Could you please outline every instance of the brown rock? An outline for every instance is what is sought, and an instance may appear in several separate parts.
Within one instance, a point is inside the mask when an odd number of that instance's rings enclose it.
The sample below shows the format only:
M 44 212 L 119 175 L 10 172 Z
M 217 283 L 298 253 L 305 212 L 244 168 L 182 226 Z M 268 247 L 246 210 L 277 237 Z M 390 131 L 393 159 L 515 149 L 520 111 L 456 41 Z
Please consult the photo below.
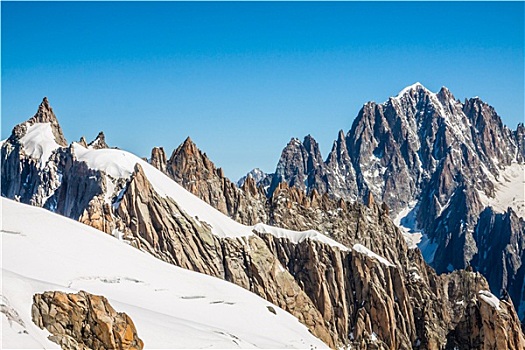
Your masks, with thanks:
M 42 294 L 35 294 L 33 298 L 32 313 L 33 322 L 41 328 L 45 328 L 53 334 L 48 339 L 58 344 L 64 349 L 108 349 L 131 350 L 141 350 L 144 345 L 138 335 L 132 320 L 124 313 L 116 312 L 111 306 L 106 298 L 81 291 L 76 294 L 68 294 L 61 292 L 46 292 Z

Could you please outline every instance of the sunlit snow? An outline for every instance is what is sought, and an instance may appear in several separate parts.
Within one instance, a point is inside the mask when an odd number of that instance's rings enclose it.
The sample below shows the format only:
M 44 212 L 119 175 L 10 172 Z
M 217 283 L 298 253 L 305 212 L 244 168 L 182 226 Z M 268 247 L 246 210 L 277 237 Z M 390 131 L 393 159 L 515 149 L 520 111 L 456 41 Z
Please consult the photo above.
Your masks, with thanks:
M 60 147 L 56 142 L 52 130 L 51 123 L 35 123 L 35 124 L 27 126 L 26 134 L 20 139 L 20 141 L 27 155 L 34 159 L 38 160 L 39 167 L 44 167 L 51 155 L 56 149 Z
M 270 348 L 327 348 L 324 344 L 316 338 L 293 316 L 243 288 L 216 278 L 183 269 L 161 261 L 146 253 L 127 245 L 100 231 L 42 209 L 18 203 L 2 198 L 2 272 L 3 276 L 2 299 L 19 314 L 25 328 L 16 323 L 10 323 L 2 313 L 2 347 L 59 348 L 46 339 L 48 331 L 38 329 L 31 320 L 31 306 L 33 294 L 51 290 L 74 291 L 83 290 L 106 297 L 117 311 L 125 312 L 131 317 L 146 348 L 253 348 L 257 347 Z M 269 312 L 267 306 L 272 306 L 276 313 Z
M 376 259 L 381 263 L 387 266 L 394 267 L 395 265 L 393 264 L 385 258 L 373 252 L 367 248 L 360 244 L 356 244 L 351 248 L 355 251 L 368 256 L 369 257 Z

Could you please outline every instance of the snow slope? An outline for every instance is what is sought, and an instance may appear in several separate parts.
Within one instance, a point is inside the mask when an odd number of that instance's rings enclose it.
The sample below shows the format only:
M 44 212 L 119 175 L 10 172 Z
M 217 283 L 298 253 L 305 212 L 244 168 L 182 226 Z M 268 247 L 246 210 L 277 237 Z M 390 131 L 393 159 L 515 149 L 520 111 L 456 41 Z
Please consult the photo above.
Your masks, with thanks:
M 82 289 L 94 294 L 104 295 L 117 311 L 126 312 L 133 320 L 146 348 L 256 348 L 308 348 L 312 347 L 327 348 L 322 342 L 309 333 L 306 327 L 288 313 L 240 287 L 216 278 L 182 269 L 163 262 L 146 253 L 125 244 L 102 232 L 42 209 L 21 204 L 2 198 L 2 298 L 2 348 L 58 348 L 47 340 L 47 331 L 38 329 L 32 322 L 30 313 L 33 293 L 49 290 L 77 291 Z M 20 323 L 8 320 L 6 314 L 18 316 Z M 268 306 L 272 306 L 276 313 L 269 312 Z
M 269 233 L 281 238 L 288 238 L 294 243 L 306 238 L 320 241 L 346 250 L 347 248 L 324 235 L 316 231 L 300 232 L 275 228 L 265 225 L 259 224 L 255 226 L 245 226 L 233 220 L 220 212 L 185 189 L 163 173 L 140 158 L 126 151 L 114 149 L 88 149 L 77 143 L 72 143 L 77 160 L 86 162 L 90 168 L 100 170 L 115 178 L 128 178 L 132 174 L 137 163 L 141 166 L 156 192 L 165 197 L 170 197 L 175 200 L 180 207 L 186 211 L 189 215 L 207 223 L 212 227 L 212 233 L 220 237 L 244 237 L 252 235 L 254 229 L 264 233 Z
M 367 248 L 360 244 L 356 244 L 353 246 L 353 250 L 362 254 L 366 255 L 371 258 L 378 260 L 381 263 L 386 266 L 392 267 L 396 266 L 393 264 L 385 258 L 373 252 Z
M 487 197 L 483 192 L 479 191 L 482 203 L 486 206 L 493 207 L 496 212 L 505 212 L 510 207 L 516 212 L 518 216 L 525 218 L 525 164 L 513 163 L 502 171 L 497 179 L 493 179 L 495 186 L 495 197 L 493 198 Z
M 320 241 L 334 247 L 338 247 L 340 250 L 344 251 L 349 250 L 347 247 L 328 237 L 321 234 L 317 231 L 313 230 L 304 231 L 300 232 L 271 226 L 264 224 L 260 223 L 253 226 L 253 230 L 262 233 L 270 234 L 278 238 L 284 238 L 288 239 L 292 242 L 297 244 L 307 239 Z
M 39 166 L 44 167 L 51 155 L 60 145 L 56 143 L 52 130 L 51 123 L 36 123 L 32 125 L 28 125 L 25 135 L 20 140 L 21 143 L 27 155 L 39 161 Z

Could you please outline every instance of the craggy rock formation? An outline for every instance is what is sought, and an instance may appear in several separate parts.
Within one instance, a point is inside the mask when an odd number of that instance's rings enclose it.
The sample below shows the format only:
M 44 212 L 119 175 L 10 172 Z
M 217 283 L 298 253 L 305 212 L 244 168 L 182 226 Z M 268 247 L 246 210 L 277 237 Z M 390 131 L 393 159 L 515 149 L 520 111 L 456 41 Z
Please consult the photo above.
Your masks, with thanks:
M 170 198 L 163 198 L 156 193 L 146 177 L 141 167 L 137 165 L 115 214 L 123 229 L 125 239 L 131 241 L 134 246 L 147 251 L 163 260 L 188 269 L 226 279 L 247 289 L 290 312 L 311 329 L 313 333 L 331 346 L 335 346 L 337 338 L 325 323 L 313 303 L 295 282 L 293 277 L 281 266 L 259 237 L 255 236 L 240 239 L 226 238 L 221 239 L 212 234 L 208 226 L 187 214 Z
M 418 348 L 427 349 L 440 349 L 446 346 L 449 333 L 458 331 L 457 324 L 463 318 L 474 317 L 468 315 L 465 300 L 477 299 L 479 291 L 489 289 L 485 280 L 479 273 L 463 272 L 438 276 L 424 261 L 419 251 L 408 248 L 401 233 L 377 204 L 364 205 L 335 201 L 326 196 L 315 199 L 298 197 L 288 201 L 290 195 L 305 196 L 303 192 L 293 187 L 281 186 L 275 210 L 291 227 L 302 229 L 304 225 L 322 225 L 331 220 L 321 219 L 336 204 L 339 210 L 333 210 L 333 225 L 346 225 L 346 234 L 342 240 L 352 250 L 342 250 L 314 240 L 306 240 L 296 243 L 268 234 L 259 226 L 254 227 L 255 235 L 242 238 L 220 238 L 212 234 L 205 224 L 185 214 L 173 200 L 159 196 L 148 182 L 141 168 L 137 166 L 118 207 L 117 220 L 121 220 L 125 239 L 165 260 L 180 266 L 226 279 L 252 291 L 292 313 L 330 346 L 351 345 L 361 348 L 402 349 Z M 506 336 L 509 343 L 525 344 L 518 322 Z M 310 206 L 313 200 L 325 210 Z M 289 221 L 284 218 L 302 219 Z
M 263 221 L 267 221 L 265 206 L 266 197 L 262 187 L 256 187 L 254 179 L 250 177 L 245 181 L 240 189 L 225 176 L 221 168 L 217 168 L 202 151 L 201 152 L 189 137 L 173 153 L 166 164 L 167 174 L 179 184 L 218 210 L 238 221 L 250 225 Z M 155 149 L 152 153 L 151 163 L 157 164 L 157 156 L 153 156 Z M 155 166 L 161 171 L 162 166 Z
M 150 164 L 159 170 L 164 173 L 167 173 L 167 162 L 166 155 L 164 151 L 163 147 L 156 147 L 152 149 L 151 155 Z
M 307 174 L 286 175 L 286 166 L 276 173 L 305 186 L 290 186 L 287 181 L 274 184 L 270 193 L 252 176 L 248 176 L 238 189 L 188 138 L 167 161 L 162 149 L 154 149 L 150 162 L 158 169 L 163 170 L 187 189 L 235 220 L 251 225 L 261 222 L 296 230 L 315 230 L 329 235 L 349 249 L 341 249 L 309 238 L 296 242 L 271 235 L 262 224 L 253 226 L 253 235 L 233 238 L 215 236 L 208 224 L 188 215 L 174 198 L 167 198 L 156 192 L 140 165 L 135 166 L 133 173 L 115 178 L 78 160 L 75 150 L 86 145 L 64 146 L 55 141 L 48 157 L 31 151 L 23 139 L 15 132 L 2 146 L 2 165 L 12 177 L 2 175 L 2 194 L 35 205 L 41 206 L 83 222 L 113 235 L 172 264 L 228 280 L 256 293 L 293 314 L 317 336 L 332 347 L 347 345 L 362 349 L 440 349 L 451 346 L 475 347 L 479 339 L 498 338 L 500 348 L 525 348 L 525 343 L 511 301 L 501 302 L 494 314 L 483 308 L 485 300 L 480 293 L 489 289 L 486 280 L 479 273 L 462 271 L 439 276 L 425 263 L 419 250 L 408 248 L 403 235 L 390 218 L 399 209 L 377 191 L 381 184 L 362 186 L 368 175 L 356 169 L 352 156 L 352 142 L 340 136 L 331 154 L 332 164 L 329 170 L 309 171 L 323 167 L 317 143 L 309 136 L 303 146 L 296 139 L 290 147 L 295 150 L 283 157 L 299 163 Z M 489 212 L 482 221 L 489 230 L 478 229 L 475 236 L 470 225 L 470 236 L 450 237 L 438 248 L 437 257 L 446 256 L 438 249 L 458 249 L 461 262 L 465 256 L 486 259 L 478 250 L 469 248 L 474 239 L 489 241 L 493 231 L 502 228 L 514 230 L 508 239 L 510 245 L 520 241 L 522 224 L 514 225 L 513 216 L 493 219 Z M 468 196 L 475 187 L 470 180 L 459 177 L 459 183 L 451 193 L 452 199 L 436 222 L 436 230 L 461 229 L 468 221 L 460 215 L 474 216 L 472 208 L 482 209 L 482 202 Z M 329 191 L 338 186 L 319 183 L 336 175 L 340 183 L 355 184 L 357 198 L 367 198 L 367 206 L 339 198 Z M 396 171 L 407 176 L 399 184 L 385 185 L 397 197 L 400 185 L 417 190 L 417 184 L 434 180 L 422 176 L 415 183 L 400 165 Z M 516 271 L 516 278 L 508 278 L 508 286 L 517 286 L 523 273 L 520 263 L 521 255 L 517 254 L 505 264 L 506 271 Z M 371 153 L 381 160 L 391 159 L 397 166 L 402 163 L 399 157 Z M 403 96 L 425 96 L 426 92 L 417 87 Z M 445 175 L 442 189 L 447 190 L 450 178 Z M 353 189 L 345 188 L 339 193 L 351 196 Z M 382 169 L 377 166 L 367 169 L 374 174 Z M 422 100 L 431 102 L 437 97 L 429 95 Z M 477 327 L 473 333 L 465 327 L 473 324 Z M 370 109 L 383 113 L 382 106 Z M 443 174 L 450 172 L 450 167 L 444 167 Z M 371 130 L 363 128 L 363 137 Z
M 507 335 L 521 331 L 518 325 L 519 321 L 516 316 L 513 305 L 506 300 L 499 300 L 489 292 L 485 290 L 478 291 L 478 297 L 469 300 L 464 314 L 454 330 L 448 334 L 446 348 L 447 349 L 522 349 L 524 345 L 521 339 L 510 337 Z
M 76 294 L 68 294 L 61 292 L 54 291 L 33 295 L 32 318 L 34 323 L 41 328 L 45 328 L 52 334 L 49 339 L 58 344 L 64 349 L 74 350 L 79 349 L 103 349 L 140 350 L 144 345 L 138 334 L 132 321 L 127 314 L 116 312 L 104 297 L 93 295 L 83 291 Z
M 46 148 L 52 149 L 56 147 L 65 147 L 67 144 L 55 115 L 46 97 L 44 98 L 35 115 L 26 122 L 15 126 L 10 137 L 2 144 L 1 153 L 1 186 L 2 196 L 18 200 L 32 205 L 43 206 L 46 200 L 60 184 L 60 180 L 56 170 L 56 165 L 52 162 L 46 163 L 45 156 L 54 157 L 53 153 L 45 155 L 35 142 L 25 136 L 30 128 L 33 134 L 29 135 L 33 137 L 50 130 L 52 132 Z M 31 149 L 26 150 L 23 145 L 25 141 Z M 35 131 L 34 127 L 40 128 Z
M 102 149 L 109 148 L 105 141 L 105 136 L 103 132 L 101 131 L 94 140 L 87 145 L 88 147 L 96 149 Z
M 484 232 L 483 237 L 495 237 L 502 234 L 498 229 L 506 230 L 504 236 L 519 236 L 518 241 L 523 240 L 525 229 L 522 223 L 525 203 L 515 202 L 512 211 L 501 208 L 496 213 L 508 216 L 513 223 L 497 227 L 486 220 L 480 220 L 481 213 L 489 206 L 488 201 L 497 195 L 498 187 L 508 187 L 508 170 L 514 168 L 522 172 L 513 181 L 522 181 L 524 168 L 525 128 L 521 123 L 514 132 L 505 126 L 494 108 L 476 97 L 460 102 L 444 87 L 437 93 L 432 93 L 420 84 L 415 84 L 383 103 L 368 102 L 363 106 L 345 137 L 341 131 L 327 159 L 323 162 L 315 140 L 309 135 L 301 142 L 295 138 L 285 147 L 278 162 L 267 197 L 272 201 L 273 191 L 282 189 L 282 181 L 305 192 L 305 196 L 326 194 L 335 199 L 366 201 L 369 194 L 389 208 L 389 215 L 394 217 L 407 208 L 413 208 L 416 219 L 414 227 L 423 231 L 438 248 L 428 255 L 430 264 L 440 273 L 470 266 L 483 273 L 491 282 L 491 290 L 499 296 L 507 289 L 516 305 L 525 304 L 524 273 L 521 269 L 525 249 L 518 245 L 516 253 L 506 249 L 505 257 L 496 261 L 479 257 L 494 256 L 491 245 L 478 240 L 483 236 L 475 232 Z M 512 261 L 512 266 L 503 272 L 502 261 Z M 523 192 L 523 184 L 518 184 L 515 190 Z M 519 314 L 525 318 L 525 308 Z M 270 222 L 273 216 L 270 209 Z

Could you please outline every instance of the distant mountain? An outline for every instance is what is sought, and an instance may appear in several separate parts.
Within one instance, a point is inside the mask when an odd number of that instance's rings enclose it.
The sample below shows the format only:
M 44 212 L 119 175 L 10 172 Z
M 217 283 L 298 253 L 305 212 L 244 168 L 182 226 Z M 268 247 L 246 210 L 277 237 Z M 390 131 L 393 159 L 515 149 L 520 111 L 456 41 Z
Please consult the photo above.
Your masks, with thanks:
M 244 176 L 240 178 L 237 182 L 237 187 L 242 187 L 246 181 L 247 178 L 250 177 L 254 180 L 255 184 L 257 187 L 262 186 L 265 191 L 268 191 L 268 187 L 270 186 L 272 177 L 273 177 L 273 174 L 268 174 L 264 172 L 260 169 L 258 168 L 254 168 Z
M 323 161 L 316 141 L 309 134 L 302 142 L 293 138 L 284 149 L 277 165 L 268 196 L 283 182 L 307 193 L 315 192 L 346 200 L 366 201 L 369 194 L 388 208 L 391 216 L 404 225 L 407 232 L 423 232 L 422 250 L 429 263 L 440 273 L 470 266 L 489 277 L 493 291 L 498 295 L 509 291 L 515 303 L 525 305 L 524 270 L 525 249 L 519 244 L 525 235 L 525 182 L 525 129 L 522 123 L 514 131 L 505 126 L 494 108 L 476 97 L 460 103 L 445 86 L 437 93 L 432 93 L 421 84 L 417 83 L 404 89 L 396 96 L 383 103 L 368 102 L 362 108 L 346 136 L 340 132 L 327 158 Z M 495 226 L 492 221 L 480 216 L 488 208 L 505 216 L 508 223 L 503 226 Z M 505 249 L 496 255 L 492 247 L 502 245 Z M 520 315 L 525 317 L 525 309 L 520 309 Z M 410 242 L 417 238 L 408 236 Z

